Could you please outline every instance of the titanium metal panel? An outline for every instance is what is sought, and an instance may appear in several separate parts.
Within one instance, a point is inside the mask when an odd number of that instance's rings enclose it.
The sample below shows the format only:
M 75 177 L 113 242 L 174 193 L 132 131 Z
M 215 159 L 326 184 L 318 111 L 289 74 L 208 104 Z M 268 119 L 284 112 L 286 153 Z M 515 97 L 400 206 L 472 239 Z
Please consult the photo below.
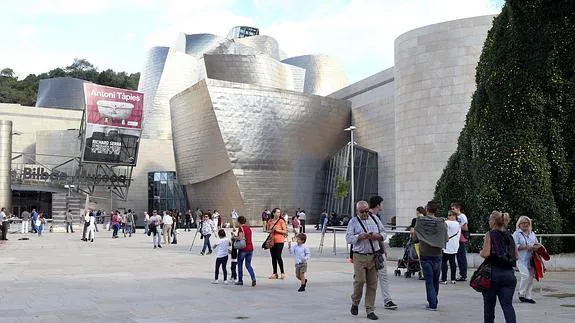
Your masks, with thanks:
M 204 54 L 204 61 L 208 78 L 233 82 L 244 83 L 295 91 L 302 89 L 303 85 L 302 80 L 302 75 L 306 72 L 302 69 L 297 70 L 270 57 L 264 54 L 254 55 L 214 55 Z
M 347 84 L 347 78 L 341 61 L 335 58 L 325 55 L 304 55 L 289 58 L 282 60 L 282 62 L 288 64 L 300 67 L 306 69 L 304 93 L 307 93 L 326 96 L 346 86 Z
M 263 53 L 264 53 L 277 60 L 280 60 L 280 53 L 279 46 L 277 40 L 269 36 L 263 35 L 259 35 L 257 36 L 253 36 L 244 38 L 240 38 L 236 39 L 236 41 L 247 46 L 254 48 Z
M 70 77 L 59 77 L 55 78 L 40 80 L 37 97 L 36 107 L 53 108 L 59 108 L 77 110 L 83 110 L 85 106 L 83 84 L 87 82 L 87 81 Z
M 260 223 L 258 218 L 263 207 L 279 207 L 293 211 L 298 207 L 310 210 L 310 214 L 319 214 L 322 203 L 322 193 L 324 185 L 323 166 L 326 159 L 346 143 L 347 136 L 343 129 L 350 124 L 350 102 L 267 87 L 208 79 L 175 96 L 170 102 L 171 106 L 177 169 L 179 178 L 186 187 L 191 204 L 204 208 L 219 208 L 227 211 L 235 208 L 253 223 Z M 207 153 L 218 154 L 208 158 L 202 155 Z M 203 142 L 203 147 L 194 147 Z M 233 196 L 223 198 L 222 194 Z M 224 159 L 228 165 L 219 160 Z
M 145 94 L 144 105 L 144 113 L 142 134 L 142 138 L 149 139 L 171 139 L 171 132 L 169 99 L 174 95 L 193 84 L 204 76 L 200 71 L 198 60 L 191 56 L 178 52 L 172 48 L 162 47 L 154 47 L 148 53 L 148 57 L 141 75 L 138 90 Z
M 212 34 L 205 33 L 201 34 L 190 34 L 180 33 L 176 45 L 176 50 L 198 58 L 202 56 L 206 52 L 218 46 L 222 42 L 226 40 L 219 36 Z

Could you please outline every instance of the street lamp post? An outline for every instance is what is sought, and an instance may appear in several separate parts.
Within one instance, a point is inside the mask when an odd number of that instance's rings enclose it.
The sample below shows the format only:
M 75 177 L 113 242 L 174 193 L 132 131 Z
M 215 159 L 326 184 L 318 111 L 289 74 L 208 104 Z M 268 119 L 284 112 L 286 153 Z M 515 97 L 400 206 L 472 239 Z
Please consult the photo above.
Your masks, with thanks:
M 355 185 L 354 180 L 354 132 L 357 128 L 355 126 L 351 125 L 351 126 L 343 130 L 345 131 L 349 131 L 351 139 L 350 144 L 350 156 L 351 162 L 350 160 L 351 174 L 351 189 L 350 194 L 351 192 L 350 207 L 350 221 L 353 217 L 355 213 L 355 198 L 354 189 Z

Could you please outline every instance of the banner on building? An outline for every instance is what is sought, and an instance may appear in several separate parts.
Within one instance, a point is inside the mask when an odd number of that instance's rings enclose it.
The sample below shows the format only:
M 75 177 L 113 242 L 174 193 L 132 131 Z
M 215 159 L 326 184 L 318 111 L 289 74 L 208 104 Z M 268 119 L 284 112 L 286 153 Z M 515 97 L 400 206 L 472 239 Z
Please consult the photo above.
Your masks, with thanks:
M 83 161 L 88 162 L 122 165 L 136 165 L 139 142 L 142 127 L 143 107 L 144 94 L 138 92 L 99 85 L 91 83 L 84 83 L 84 89 L 86 108 L 86 123 L 84 140 Z

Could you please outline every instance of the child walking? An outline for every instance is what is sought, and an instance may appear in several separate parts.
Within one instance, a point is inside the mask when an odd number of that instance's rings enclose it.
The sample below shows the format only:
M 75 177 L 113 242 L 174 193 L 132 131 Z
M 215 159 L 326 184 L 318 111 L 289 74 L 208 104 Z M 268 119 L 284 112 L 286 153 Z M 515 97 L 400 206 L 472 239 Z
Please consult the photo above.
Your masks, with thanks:
M 230 244 L 230 239 L 226 238 L 226 234 L 223 229 L 219 229 L 218 232 L 219 241 L 214 245 L 214 249 L 216 249 L 216 256 L 215 273 L 215 277 L 214 284 L 219 284 L 219 270 L 221 266 L 224 278 L 223 280 L 224 284 L 228 284 L 227 277 L 227 270 L 228 252 L 228 248 Z
M 306 234 L 302 233 L 298 233 L 296 237 L 297 244 L 293 246 L 291 250 L 294 256 L 295 260 L 295 270 L 296 278 L 300 279 L 301 285 L 297 292 L 304 292 L 307 284 L 307 279 L 305 278 L 305 274 L 307 271 L 307 263 L 310 259 L 311 255 L 310 251 L 308 247 L 304 245 L 307 239 Z

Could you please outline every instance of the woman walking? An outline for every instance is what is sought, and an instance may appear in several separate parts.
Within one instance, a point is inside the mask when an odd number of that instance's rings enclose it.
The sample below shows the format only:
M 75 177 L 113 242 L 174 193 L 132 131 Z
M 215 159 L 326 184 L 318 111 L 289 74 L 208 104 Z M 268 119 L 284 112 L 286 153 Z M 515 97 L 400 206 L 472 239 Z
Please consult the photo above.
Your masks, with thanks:
M 530 218 L 526 216 L 520 216 L 516 224 L 516 230 L 513 235 L 514 240 L 518 250 L 519 254 L 517 265 L 521 277 L 518 291 L 519 295 L 519 299 L 521 302 L 534 304 L 536 303 L 532 298 L 532 290 L 535 271 L 532 261 L 533 251 L 537 251 L 541 247 L 532 229 L 532 222 Z
M 278 279 L 278 273 L 277 267 L 279 265 L 281 276 L 279 276 L 280 279 L 285 279 L 285 274 L 282 256 L 283 249 L 286 237 L 288 233 L 287 224 L 282 216 L 280 208 L 275 208 L 272 212 L 273 219 L 268 222 L 268 231 L 272 236 L 274 244 L 270 251 L 272 262 L 273 273 L 268 279 Z
M 498 297 L 507 323 L 516 323 L 516 315 L 513 306 L 513 297 L 517 282 L 513 268 L 518 257 L 518 251 L 512 236 L 506 229 L 509 219 L 509 214 L 497 211 L 493 211 L 490 216 L 489 223 L 491 230 L 485 235 L 483 248 L 480 252 L 480 256 L 486 259 L 491 266 L 491 286 L 489 290 L 483 292 L 484 306 L 484 323 L 490 323 L 494 322 L 495 316 L 495 306 Z
M 251 287 L 256 287 L 256 280 L 255 273 L 251 265 L 252 255 L 253 257 L 253 251 L 252 232 L 250 227 L 246 223 L 246 218 L 243 216 L 239 216 L 238 219 L 239 226 L 238 239 L 239 240 L 245 239 L 246 243 L 245 247 L 239 250 L 238 257 L 238 280 L 234 285 L 243 285 L 243 265 L 245 260 L 245 265 L 248 272 L 252 281 Z

